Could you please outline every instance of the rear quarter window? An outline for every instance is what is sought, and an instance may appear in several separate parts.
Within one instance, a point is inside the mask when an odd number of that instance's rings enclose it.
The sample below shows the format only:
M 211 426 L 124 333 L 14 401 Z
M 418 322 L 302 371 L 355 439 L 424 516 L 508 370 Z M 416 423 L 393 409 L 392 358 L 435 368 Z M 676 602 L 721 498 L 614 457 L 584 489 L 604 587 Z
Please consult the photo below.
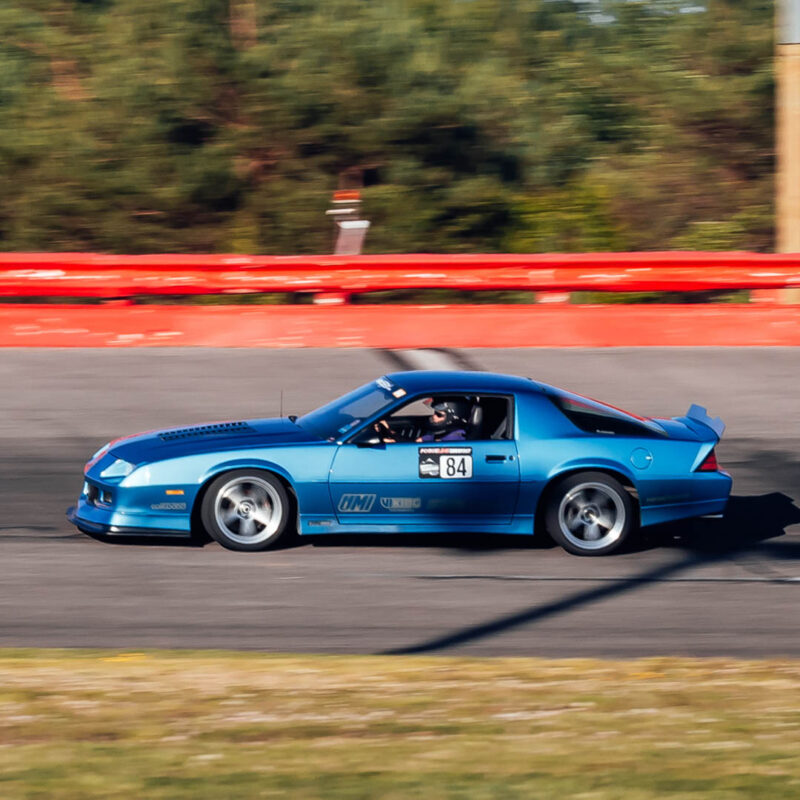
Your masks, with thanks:
M 590 399 L 568 394 L 549 394 L 548 398 L 576 427 L 585 432 L 599 435 L 662 438 L 667 435 L 656 424 Z

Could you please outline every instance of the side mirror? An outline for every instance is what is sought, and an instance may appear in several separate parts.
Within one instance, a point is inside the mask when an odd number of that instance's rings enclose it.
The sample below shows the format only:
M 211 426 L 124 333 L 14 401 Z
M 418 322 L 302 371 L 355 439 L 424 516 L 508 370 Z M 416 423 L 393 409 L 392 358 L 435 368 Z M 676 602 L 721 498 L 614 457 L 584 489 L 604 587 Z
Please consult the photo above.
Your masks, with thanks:
M 381 438 L 377 436 L 373 436 L 369 438 L 361 440 L 356 442 L 357 447 L 363 448 L 368 447 L 373 447 L 382 444 Z

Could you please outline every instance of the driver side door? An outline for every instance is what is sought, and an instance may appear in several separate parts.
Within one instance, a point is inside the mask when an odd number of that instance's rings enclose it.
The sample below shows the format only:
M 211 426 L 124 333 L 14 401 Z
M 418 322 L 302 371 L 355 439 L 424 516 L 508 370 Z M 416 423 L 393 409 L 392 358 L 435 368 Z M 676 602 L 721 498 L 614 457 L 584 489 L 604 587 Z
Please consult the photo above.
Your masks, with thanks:
M 414 442 L 425 429 L 425 419 L 431 410 L 417 398 L 387 420 L 398 436 L 397 441 L 366 444 L 374 434 L 371 425 L 352 441 L 338 446 L 331 468 L 329 483 L 332 502 L 340 524 L 357 525 L 390 532 L 433 530 L 479 530 L 487 526 L 510 524 L 516 506 L 519 489 L 519 466 L 516 443 L 512 438 L 495 440 L 469 439 L 462 441 Z

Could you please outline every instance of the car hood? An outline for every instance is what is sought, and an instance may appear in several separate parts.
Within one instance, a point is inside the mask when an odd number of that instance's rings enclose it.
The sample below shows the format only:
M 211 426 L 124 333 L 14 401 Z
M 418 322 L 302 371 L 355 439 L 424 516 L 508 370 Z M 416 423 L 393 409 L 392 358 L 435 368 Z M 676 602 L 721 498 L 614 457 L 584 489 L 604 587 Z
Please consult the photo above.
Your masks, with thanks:
M 316 441 L 317 437 L 286 418 L 279 418 L 207 423 L 191 426 L 146 432 L 120 438 L 110 443 L 109 452 L 116 457 L 135 464 L 221 450 L 233 450 Z

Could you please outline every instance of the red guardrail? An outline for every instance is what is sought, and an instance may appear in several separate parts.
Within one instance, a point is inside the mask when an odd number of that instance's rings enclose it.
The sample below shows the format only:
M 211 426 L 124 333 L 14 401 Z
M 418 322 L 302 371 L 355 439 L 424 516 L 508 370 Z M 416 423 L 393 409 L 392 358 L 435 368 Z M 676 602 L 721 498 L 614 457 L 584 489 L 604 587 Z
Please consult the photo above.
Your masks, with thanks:
M 800 285 L 800 254 L 711 253 L 707 252 L 653 252 L 639 253 L 452 255 L 299 256 L 177 255 L 120 256 L 73 253 L 0 253 L 0 296 L 126 297 L 136 295 L 236 294 L 258 292 L 332 292 L 355 293 L 393 289 L 425 289 L 570 291 L 589 290 L 624 291 L 687 291 L 784 288 Z
M 486 348 L 589 347 L 800 346 L 800 306 L 766 306 L 728 303 L 679 305 L 459 305 L 417 306 L 341 305 L 195 306 L 165 305 L 0 305 L 0 347 L 184 347 L 189 346 L 271 348 L 321 347 L 326 348 Z

